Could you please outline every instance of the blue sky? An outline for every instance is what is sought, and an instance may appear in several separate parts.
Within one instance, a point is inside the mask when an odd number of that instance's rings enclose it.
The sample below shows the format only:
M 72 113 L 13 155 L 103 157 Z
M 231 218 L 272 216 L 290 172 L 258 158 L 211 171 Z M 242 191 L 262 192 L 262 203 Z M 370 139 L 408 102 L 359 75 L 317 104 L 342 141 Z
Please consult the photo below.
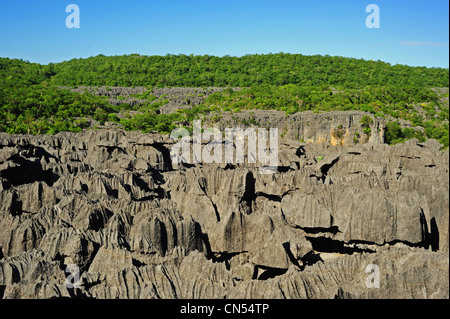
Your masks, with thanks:
M 0 57 L 20 58 L 44 64 L 101 54 L 114 55 L 137 53 L 145 55 L 186 54 L 223 56 L 228 54 L 234 56 L 256 53 L 260 54 L 277 52 L 340 56 L 387 61 L 392 64 L 449 68 L 449 2 L 445 0 L 322 0 L 318 1 L 286 0 L 76 0 L 0 0 Z M 66 5 L 74 3 L 80 7 L 80 29 L 67 29 L 65 22 L 68 15 L 65 11 Z M 380 28 L 367 28 L 365 24 L 366 18 L 370 13 L 366 13 L 366 6 L 373 3 L 380 7 Z

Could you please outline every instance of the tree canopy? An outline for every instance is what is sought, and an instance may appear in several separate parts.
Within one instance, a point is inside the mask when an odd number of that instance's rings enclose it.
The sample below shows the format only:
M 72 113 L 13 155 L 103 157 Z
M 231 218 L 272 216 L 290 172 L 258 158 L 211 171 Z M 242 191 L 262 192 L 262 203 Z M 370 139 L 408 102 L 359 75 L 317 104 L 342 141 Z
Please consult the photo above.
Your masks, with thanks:
M 54 73 L 51 83 L 55 85 L 77 86 L 81 85 L 98 86 L 144 86 L 171 87 L 176 86 L 199 87 L 211 86 L 222 87 L 226 86 L 239 87 L 247 87 L 260 84 L 277 85 L 295 84 L 302 86 L 334 86 L 338 88 L 362 88 L 368 85 L 385 85 L 431 87 L 447 87 L 449 82 L 449 70 L 438 68 L 414 67 L 403 65 L 391 65 L 386 62 L 330 56 L 307 56 L 299 54 L 278 53 L 262 55 L 255 54 L 238 57 L 225 56 L 221 57 L 207 55 L 199 56 L 189 55 L 143 56 L 135 54 L 131 55 L 109 57 L 101 55 L 84 59 L 76 59 L 43 67 L 49 74 Z

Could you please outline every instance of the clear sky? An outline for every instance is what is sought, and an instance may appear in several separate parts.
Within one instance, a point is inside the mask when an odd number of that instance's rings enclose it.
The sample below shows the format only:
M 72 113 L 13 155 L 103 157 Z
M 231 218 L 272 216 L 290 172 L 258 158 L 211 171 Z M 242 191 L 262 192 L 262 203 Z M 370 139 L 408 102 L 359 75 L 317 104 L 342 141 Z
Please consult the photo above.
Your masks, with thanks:
M 277 0 L 26 0 L 0 0 L 0 57 L 20 58 L 44 64 L 100 54 L 117 55 L 136 53 L 144 55 L 186 54 L 222 56 L 226 55 L 237 56 L 278 52 L 340 56 L 387 61 L 392 64 L 449 68 L 449 0 Z M 80 28 L 66 28 L 66 6 L 73 3 L 78 5 L 80 10 Z M 366 28 L 366 7 L 370 4 L 377 4 L 380 10 L 380 28 Z

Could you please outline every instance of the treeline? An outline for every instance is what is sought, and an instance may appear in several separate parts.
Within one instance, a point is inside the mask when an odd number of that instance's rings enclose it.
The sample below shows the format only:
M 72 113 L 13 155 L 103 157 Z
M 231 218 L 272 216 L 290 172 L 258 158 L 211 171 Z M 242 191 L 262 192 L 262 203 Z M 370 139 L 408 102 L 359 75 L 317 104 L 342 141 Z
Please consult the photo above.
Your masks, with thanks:
M 362 88 L 366 86 L 389 85 L 423 87 L 447 87 L 449 82 L 449 70 L 438 68 L 414 67 L 403 65 L 391 65 L 386 62 L 330 56 L 308 56 L 297 54 L 278 53 L 262 55 L 255 54 L 238 57 L 225 56 L 219 57 L 206 55 L 200 56 L 188 55 L 142 56 L 137 54 L 122 56 L 115 56 L 109 57 L 101 55 L 84 59 L 75 59 L 65 62 L 45 66 L 46 74 L 52 74 L 52 84 L 57 85 L 77 86 L 81 85 L 98 86 L 146 86 L 169 87 L 177 86 L 196 87 L 205 87 L 209 86 L 222 87 L 230 86 L 235 87 L 247 87 L 264 84 L 279 86 L 289 84 L 293 84 L 310 87 L 315 86 L 333 86 L 337 88 Z

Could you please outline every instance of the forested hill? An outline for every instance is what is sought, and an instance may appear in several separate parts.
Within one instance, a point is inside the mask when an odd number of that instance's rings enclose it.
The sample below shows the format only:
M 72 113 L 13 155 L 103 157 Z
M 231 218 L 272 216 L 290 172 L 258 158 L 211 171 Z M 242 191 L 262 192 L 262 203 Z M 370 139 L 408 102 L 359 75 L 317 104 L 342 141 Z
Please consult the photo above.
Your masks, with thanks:
M 107 57 L 102 55 L 85 59 L 74 59 L 66 62 L 43 65 L 16 59 L 0 58 L 0 132 L 30 134 L 53 134 L 63 131 L 79 132 L 90 125 L 88 119 L 93 118 L 101 124 L 107 122 L 117 122 L 127 130 L 158 131 L 166 134 L 179 125 L 184 125 L 202 114 L 210 114 L 220 118 L 221 112 L 259 109 L 285 111 L 287 115 L 304 111 L 342 111 L 355 110 L 369 112 L 372 116 L 388 118 L 393 121 L 386 131 L 386 141 L 391 144 L 415 137 L 419 139 L 433 138 L 439 140 L 446 148 L 449 144 L 449 112 L 448 103 L 449 69 L 403 66 L 391 65 L 385 62 L 326 56 L 309 56 L 281 53 L 264 55 L 248 55 L 241 57 L 188 56 L 184 55 L 149 56 L 132 55 Z M 182 99 L 189 107 L 167 114 L 162 114 L 159 108 L 168 103 L 166 95 L 156 96 L 155 90 L 166 87 L 187 87 L 196 88 L 215 87 L 228 88 L 209 95 L 197 94 L 200 104 L 191 104 L 192 94 Z M 106 95 L 101 96 L 84 91 L 72 91 L 64 87 L 79 87 L 93 87 L 106 86 L 108 91 L 113 87 L 143 87 L 141 93 L 118 97 L 113 104 Z M 408 120 L 414 128 L 403 132 L 396 120 Z M 139 99 L 139 104 L 131 103 L 130 98 Z M 127 111 L 135 111 L 132 117 Z
M 61 86 L 77 86 L 81 85 L 96 86 L 145 86 L 170 87 L 174 86 L 201 87 L 211 86 L 220 87 L 228 86 L 239 87 L 248 87 L 261 84 L 276 85 L 294 84 L 309 87 L 362 88 L 366 86 L 391 85 L 413 87 L 449 87 L 449 69 L 418 67 L 402 65 L 392 65 L 384 62 L 340 57 L 278 53 L 280 54 L 248 55 L 241 57 L 218 57 L 206 55 L 200 56 L 186 55 L 142 56 L 137 54 L 111 57 L 100 55 L 84 59 L 74 59 L 65 62 L 36 67 L 41 76 L 48 77 L 51 84 Z

